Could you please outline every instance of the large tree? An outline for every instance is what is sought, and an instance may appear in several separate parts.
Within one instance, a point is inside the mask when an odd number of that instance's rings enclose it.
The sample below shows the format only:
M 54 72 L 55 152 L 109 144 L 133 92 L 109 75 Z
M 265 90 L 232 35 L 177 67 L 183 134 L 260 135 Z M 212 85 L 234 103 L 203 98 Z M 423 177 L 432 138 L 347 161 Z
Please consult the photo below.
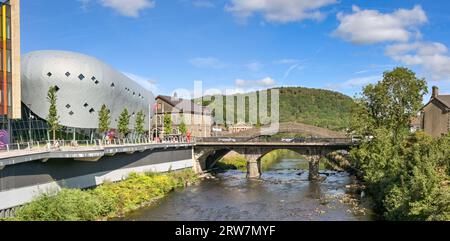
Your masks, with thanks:
M 52 132 L 53 141 L 54 140 L 56 140 L 56 131 L 60 128 L 59 121 L 59 116 L 57 112 L 56 101 L 57 103 L 57 98 L 56 94 L 57 90 L 56 86 L 51 86 L 48 91 L 47 95 L 47 99 L 50 105 L 49 110 L 47 117 L 47 121 L 49 125 Z
M 144 128 L 145 119 L 145 115 L 143 111 L 139 111 L 136 116 L 135 123 L 135 129 L 136 133 L 140 135 L 144 134 L 145 129 Z
M 131 117 L 126 107 L 122 112 L 119 117 L 118 128 L 119 133 L 123 136 L 125 136 L 129 131 L 129 127 L 130 117 Z
M 390 131 L 393 140 L 399 140 L 399 136 L 408 132 L 410 122 L 412 117 L 415 116 L 422 105 L 423 97 L 427 92 L 426 80 L 417 78 L 414 72 L 406 68 L 398 67 L 391 71 L 385 72 L 381 81 L 376 84 L 370 84 L 364 87 L 361 97 L 356 100 L 358 104 L 355 110 L 352 121 L 352 129 L 357 133 L 363 135 L 374 135 L 376 130 L 382 128 Z
M 99 113 L 99 129 L 101 133 L 107 132 L 110 128 L 110 110 L 103 104 Z

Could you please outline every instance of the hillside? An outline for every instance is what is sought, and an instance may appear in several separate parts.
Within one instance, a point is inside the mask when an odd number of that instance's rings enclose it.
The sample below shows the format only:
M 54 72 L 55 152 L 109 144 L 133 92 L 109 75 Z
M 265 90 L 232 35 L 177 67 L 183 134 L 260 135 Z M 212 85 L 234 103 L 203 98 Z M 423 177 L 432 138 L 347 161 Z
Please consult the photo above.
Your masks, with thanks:
M 351 110 L 354 103 L 353 99 L 343 94 L 336 92 L 327 90 L 298 87 L 285 87 L 281 88 L 275 88 L 280 90 L 280 123 L 291 122 L 302 123 L 332 130 L 345 130 L 349 124 Z M 215 108 L 215 100 L 220 96 L 214 96 L 211 101 L 202 100 L 200 99 L 194 100 L 196 103 Z M 234 110 L 236 110 L 236 101 L 238 96 L 246 98 L 248 96 L 254 95 L 255 93 L 250 93 L 233 95 L 235 99 Z M 238 116 L 235 113 L 235 123 L 244 120 L 244 116 Z M 248 98 L 245 101 L 246 114 L 248 113 L 249 103 Z M 224 114 L 228 110 L 224 105 Z M 248 116 L 244 121 L 248 122 Z M 231 124 L 229 120 L 227 124 Z M 232 106 L 227 108 L 232 108 Z

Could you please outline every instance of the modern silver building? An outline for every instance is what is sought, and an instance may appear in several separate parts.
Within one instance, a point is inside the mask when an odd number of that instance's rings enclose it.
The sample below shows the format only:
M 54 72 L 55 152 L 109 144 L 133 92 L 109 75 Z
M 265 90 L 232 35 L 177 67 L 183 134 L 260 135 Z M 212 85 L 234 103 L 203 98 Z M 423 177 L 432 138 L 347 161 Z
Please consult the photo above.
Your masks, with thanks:
M 38 120 L 45 120 L 48 114 L 49 104 L 46 98 L 49 87 L 56 86 L 57 92 L 57 108 L 60 119 L 60 124 L 65 127 L 63 131 L 67 133 L 74 133 L 81 129 L 84 134 L 92 134 L 98 127 L 98 112 L 104 103 L 111 111 L 111 128 L 117 128 L 118 120 L 120 114 L 126 107 L 131 115 L 130 124 L 130 129 L 134 129 L 135 116 L 140 110 L 144 111 L 146 118 L 146 128 L 151 117 L 151 110 L 155 100 L 153 94 L 117 70 L 93 57 L 73 52 L 59 51 L 35 51 L 22 56 L 21 64 L 22 100 L 24 112 L 21 119 L 29 122 L 28 127 L 26 123 L 20 127 L 16 126 L 13 128 L 16 132 L 21 129 L 30 129 L 28 138 L 22 137 L 23 133 L 15 133 L 16 139 L 47 139 L 38 133 L 34 133 L 36 129 L 44 129 L 48 127 L 37 124 Z M 39 137 L 34 137 L 33 133 L 39 135 Z

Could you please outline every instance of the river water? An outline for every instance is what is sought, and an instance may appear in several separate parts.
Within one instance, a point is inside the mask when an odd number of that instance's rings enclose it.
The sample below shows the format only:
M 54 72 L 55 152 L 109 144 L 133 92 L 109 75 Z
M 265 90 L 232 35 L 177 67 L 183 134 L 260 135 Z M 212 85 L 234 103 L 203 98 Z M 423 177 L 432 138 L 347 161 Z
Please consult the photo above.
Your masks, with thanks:
M 245 172 L 234 170 L 227 171 L 215 175 L 215 179 L 202 180 L 199 184 L 175 191 L 166 196 L 150 207 L 143 208 L 130 213 L 121 220 L 159 220 L 182 221 L 247 221 L 312 220 L 372 220 L 371 210 L 365 207 L 366 200 L 352 199 L 355 206 L 348 198 L 356 195 L 349 195 L 349 185 L 353 183 L 352 178 L 347 173 L 324 170 L 320 174 L 327 178 L 321 182 L 308 182 L 308 171 L 297 168 L 304 165 L 305 160 L 295 159 L 281 159 L 266 171 L 264 171 L 260 180 L 247 180 Z

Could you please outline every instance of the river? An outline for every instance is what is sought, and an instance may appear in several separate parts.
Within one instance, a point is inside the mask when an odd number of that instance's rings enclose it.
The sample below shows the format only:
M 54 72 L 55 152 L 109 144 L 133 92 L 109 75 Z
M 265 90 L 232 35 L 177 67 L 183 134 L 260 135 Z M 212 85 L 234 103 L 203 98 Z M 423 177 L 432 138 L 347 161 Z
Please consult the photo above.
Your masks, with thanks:
M 260 180 L 247 180 L 244 171 L 231 170 L 216 174 L 214 179 L 203 180 L 198 184 L 182 189 L 174 191 L 151 206 L 137 210 L 128 214 L 120 220 L 135 220 L 206 221 L 243 221 L 314 220 L 353 220 L 358 221 L 373 220 L 371 210 L 367 208 L 367 200 L 352 199 L 356 195 L 349 195 L 349 185 L 354 182 L 351 176 L 344 172 L 337 172 L 323 169 L 320 174 L 327 177 L 323 182 L 308 182 L 308 170 L 299 169 L 300 166 L 304 167 L 305 161 L 300 159 L 281 159 L 265 171 Z

